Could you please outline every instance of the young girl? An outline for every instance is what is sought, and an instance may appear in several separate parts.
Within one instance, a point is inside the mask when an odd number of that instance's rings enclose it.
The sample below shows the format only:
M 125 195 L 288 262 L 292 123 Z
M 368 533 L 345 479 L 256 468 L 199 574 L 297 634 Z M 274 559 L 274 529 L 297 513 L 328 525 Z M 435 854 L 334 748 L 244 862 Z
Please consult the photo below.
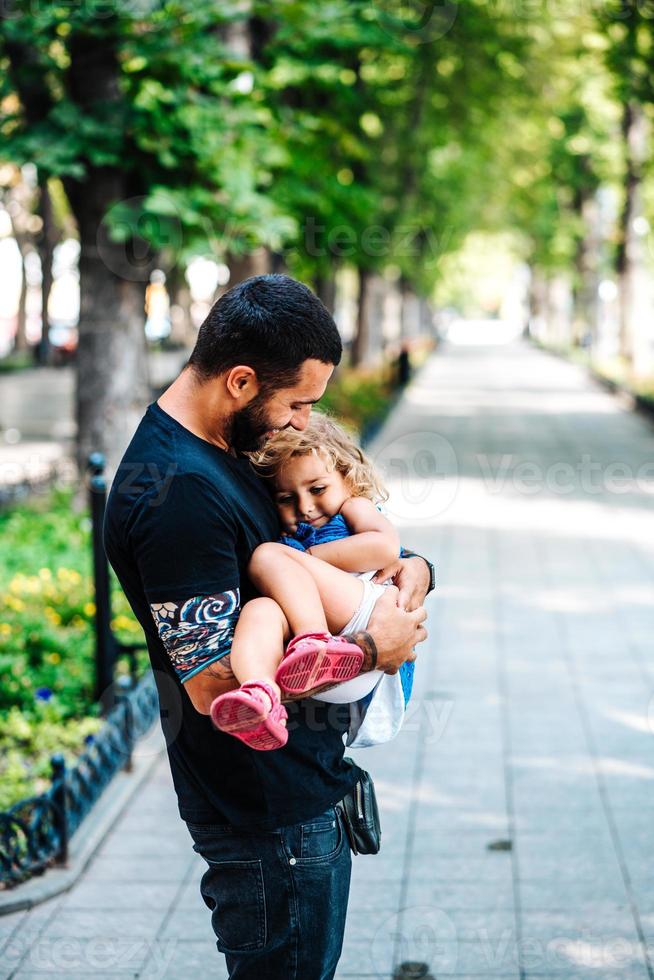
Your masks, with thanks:
M 400 552 L 399 535 L 375 505 L 387 496 L 368 459 L 347 435 L 327 417 L 314 411 L 304 432 L 285 428 L 270 439 L 263 450 L 251 456 L 254 467 L 274 484 L 275 498 L 285 533 L 280 543 L 264 543 L 254 551 L 247 572 L 261 596 L 243 605 L 237 624 L 230 656 L 232 670 L 242 686 L 215 699 L 210 710 L 215 726 L 236 736 L 254 749 L 265 750 L 282 747 L 289 737 L 284 724 L 288 715 L 281 702 L 282 694 L 297 696 L 320 687 L 335 687 L 320 699 L 338 702 L 356 702 L 370 694 L 385 674 L 377 670 L 358 675 L 364 658 L 360 648 L 341 635 L 366 629 L 375 602 L 385 587 L 370 582 L 376 571 L 391 563 Z M 284 653 L 284 643 L 292 637 Z

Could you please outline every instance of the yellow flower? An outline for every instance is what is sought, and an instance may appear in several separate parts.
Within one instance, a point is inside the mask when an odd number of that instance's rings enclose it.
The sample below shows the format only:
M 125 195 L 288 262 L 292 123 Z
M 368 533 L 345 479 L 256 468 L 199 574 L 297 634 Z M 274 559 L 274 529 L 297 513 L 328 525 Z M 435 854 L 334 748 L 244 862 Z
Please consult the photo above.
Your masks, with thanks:
M 112 623 L 113 628 L 118 630 L 135 631 L 141 628 L 133 620 L 123 614 L 119 614 L 114 619 Z
M 8 636 L 12 633 L 12 628 L 10 624 L 6 623 L 0 623 L 0 635 L 4 636 Z
M 38 573 L 40 578 L 45 581 L 49 581 L 52 577 L 51 572 L 48 568 L 41 568 Z
M 62 618 L 59 613 L 55 611 L 52 607 L 46 607 L 45 612 L 46 618 L 54 625 L 58 625 L 62 622 Z
M 53 653 L 48 654 L 45 659 L 51 664 L 55 665 L 61 663 L 61 658 L 60 654 L 56 652 L 51 652 Z
M 83 610 L 86 616 L 91 616 L 95 615 L 96 611 L 96 605 L 92 602 L 88 602 L 84 605 Z

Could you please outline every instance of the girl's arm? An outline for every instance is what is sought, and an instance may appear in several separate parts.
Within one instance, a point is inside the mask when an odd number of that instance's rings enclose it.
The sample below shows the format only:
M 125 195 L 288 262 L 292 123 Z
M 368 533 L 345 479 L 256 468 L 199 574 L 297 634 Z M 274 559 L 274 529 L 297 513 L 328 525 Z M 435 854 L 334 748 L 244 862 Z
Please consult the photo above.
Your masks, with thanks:
M 399 556 L 400 546 L 399 535 L 392 525 L 377 509 L 370 499 L 360 497 L 351 497 L 343 505 L 340 512 L 352 533 L 351 537 L 313 546 L 308 551 L 313 555 L 339 568 L 349 572 L 375 571 L 391 563 Z

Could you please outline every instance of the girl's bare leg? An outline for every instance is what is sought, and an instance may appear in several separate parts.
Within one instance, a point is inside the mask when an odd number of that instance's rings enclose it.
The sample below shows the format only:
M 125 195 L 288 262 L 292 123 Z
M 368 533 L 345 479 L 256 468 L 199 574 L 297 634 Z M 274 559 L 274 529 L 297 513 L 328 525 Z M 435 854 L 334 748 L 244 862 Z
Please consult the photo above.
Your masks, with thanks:
M 254 552 L 248 570 L 251 579 L 259 591 L 273 599 L 283 611 L 291 631 L 295 635 L 308 632 L 327 632 L 338 634 L 354 615 L 362 600 L 364 588 L 362 581 L 355 576 L 312 556 L 278 543 L 270 542 L 260 545 Z
M 241 610 L 235 630 L 230 656 L 231 668 L 240 684 L 254 680 L 266 681 L 279 695 L 280 691 L 275 681 L 275 673 L 282 659 L 285 643 L 290 634 L 288 622 L 279 605 L 272 598 L 260 597 L 247 602 Z

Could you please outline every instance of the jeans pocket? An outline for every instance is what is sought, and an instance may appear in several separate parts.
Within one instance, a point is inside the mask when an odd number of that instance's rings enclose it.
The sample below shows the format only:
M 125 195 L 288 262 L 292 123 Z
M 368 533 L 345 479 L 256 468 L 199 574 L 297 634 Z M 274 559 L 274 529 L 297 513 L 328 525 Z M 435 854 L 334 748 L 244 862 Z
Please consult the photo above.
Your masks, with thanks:
M 338 853 L 341 843 L 341 833 L 340 822 L 333 807 L 326 813 L 315 819 L 301 825 L 300 860 L 304 862 L 321 861 L 328 861 Z
M 260 860 L 212 862 L 202 878 L 200 890 L 205 903 L 212 912 L 212 925 L 221 952 L 234 953 L 262 949 L 266 943 L 266 906 L 262 865 Z

